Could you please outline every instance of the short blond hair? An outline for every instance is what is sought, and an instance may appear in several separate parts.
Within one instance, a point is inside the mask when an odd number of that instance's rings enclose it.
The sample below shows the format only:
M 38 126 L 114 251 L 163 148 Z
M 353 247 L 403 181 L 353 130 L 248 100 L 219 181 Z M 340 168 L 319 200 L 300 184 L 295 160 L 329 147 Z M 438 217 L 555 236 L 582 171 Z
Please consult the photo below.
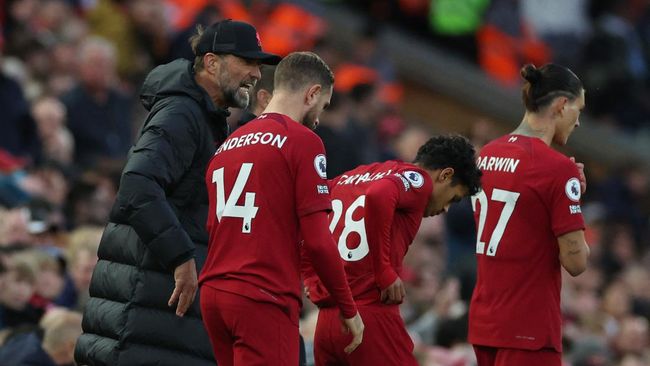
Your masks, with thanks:
M 76 340 L 82 333 L 82 317 L 81 313 L 61 308 L 56 308 L 47 312 L 41 319 L 39 325 L 44 331 L 42 344 L 44 349 L 53 353 L 60 350 L 71 342 L 76 342 Z
M 97 254 L 103 230 L 101 227 L 95 226 L 83 226 L 74 230 L 70 235 L 68 239 L 68 243 L 65 255 L 68 266 L 72 265 L 77 262 L 80 254 L 85 251 L 93 254 Z

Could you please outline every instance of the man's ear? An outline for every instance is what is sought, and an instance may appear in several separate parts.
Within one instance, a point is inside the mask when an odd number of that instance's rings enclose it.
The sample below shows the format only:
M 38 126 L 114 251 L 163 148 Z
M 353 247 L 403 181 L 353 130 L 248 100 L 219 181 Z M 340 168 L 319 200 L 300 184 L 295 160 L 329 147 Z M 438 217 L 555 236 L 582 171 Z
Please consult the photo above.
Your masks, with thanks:
M 256 100 L 258 101 L 259 109 L 264 110 L 268 105 L 272 96 L 272 93 L 265 89 L 261 89 L 259 91 L 258 89 L 256 96 Z
M 308 88 L 306 93 L 305 96 L 305 104 L 311 107 L 316 104 L 320 95 L 322 88 L 323 87 L 319 84 L 315 84 Z
M 446 182 L 449 181 L 450 183 L 455 172 L 453 168 L 449 167 L 442 169 L 439 174 L 437 179 L 441 182 Z
M 553 115 L 557 115 L 562 116 L 564 113 L 567 106 L 568 101 L 568 97 L 561 96 L 556 98 L 555 99 L 552 104 L 552 107 Z
M 209 74 L 213 75 L 217 73 L 220 66 L 221 59 L 218 55 L 211 53 L 207 53 L 203 56 L 204 68 Z

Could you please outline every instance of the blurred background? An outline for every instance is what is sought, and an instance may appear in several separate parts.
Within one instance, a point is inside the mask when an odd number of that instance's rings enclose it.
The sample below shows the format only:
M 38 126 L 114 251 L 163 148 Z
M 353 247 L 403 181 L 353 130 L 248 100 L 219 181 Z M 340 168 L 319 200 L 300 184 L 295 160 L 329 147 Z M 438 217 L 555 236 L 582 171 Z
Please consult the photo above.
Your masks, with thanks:
M 650 0 L 359 0 L 355 1 L 185 0 L 0 0 L 0 345 L 0 358 L 12 338 L 34 333 L 43 342 L 58 331 L 74 339 L 81 332 L 78 314 L 84 306 L 101 233 L 115 196 L 124 159 L 146 115 L 137 95 L 144 77 L 154 66 L 181 57 L 193 59 L 187 40 L 198 24 L 208 25 L 224 17 L 247 21 L 258 27 L 264 50 L 283 55 L 296 50 L 311 50 L 322 56 L 335 72 L 336 82 L 331 108 L 325 111 L 317 131 L 326 145 L 330 178 L 363 163 L 389 159 L 413 160 L 418 147 L 434 133 L 458 132 L 468 136 L 477 147 L 514 129 L 522 117 L 519 69 L 526 63 L 557 62 L 573 69 L 585 84 L 587 107 L 578 129 L 563 152 L 585 163 L 588 185 L 582 206 L 592 253 L 589 270 L 577 278 L 565 277 L 562 293 L 566 365 L 650 366 L 650 84 Z M 476 364 L 467 341 L 467 312 L 475 275 L 475 234 L 470 202 L 465 199 L 446 215 L 425 220 L 406 260 L 404 279 L 408 286 L 402 315 L 413 338 L 420 365 L 467 366 Z M 306 300 L 301 327 L 309 352 L 316 316 L 314 306 Z M 231 118 L 234 125 L 240 113 L 234 109 Z M 68 319 L 57 323 L 47 318 Z

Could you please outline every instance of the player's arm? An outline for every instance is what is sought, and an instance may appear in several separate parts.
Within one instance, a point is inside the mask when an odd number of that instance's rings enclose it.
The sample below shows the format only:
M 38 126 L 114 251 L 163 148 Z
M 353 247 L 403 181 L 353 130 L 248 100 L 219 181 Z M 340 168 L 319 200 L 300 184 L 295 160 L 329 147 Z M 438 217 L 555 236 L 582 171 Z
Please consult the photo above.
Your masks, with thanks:
M 585 271 L 590 250 L 586 242 L 584 234 L 584 219 L 581 212 L 580 204 L 583 176 L 580 167 L 570 159 L 564 159 L 556 163 L 554 173 L 548 175 L 552 179 L 551 188 L 548 192 L 550 199 L 549 204 L 551 211 L 551 225 L 559 246 L 559 259 L 561 264 L 572 276 L 576 276 Z
M 590 252 L 590 250 L 586 242 L 583 230 L 577 230 L 562 235 L 558 237 L 559 251 L 559 257 L 562 267 L 566 269 L 568 273 L 575 277 L 585 271 L 587 267 L 587 262 Z
M 359 315 L 350 290 L 335 242 L 329 230 L 328 216 L 325 211 L 317 211 L 300 217 L 300 229 L 304 242 L 303 246 L 310 259 L 314 270 L 338 306 L 344 319 L 344 323 L 354 336 L 351 344 L 346 347 L 345 352 L 352 352 L 362 341 L 364 325 Z
M 394 214 L 398 206 L 400 195 L 400 187 L 391 179 L 382 179 L 372 183 L 366 192 L 365 207 L 365 220 L 369 251 L 375 273 L 375 280 L 381 290 L 381 300 L 386 303 L 391 304 L 401 303 L 405 294 L 405 290 L 401 280 L 391 264 L 391 236 Z
M 304 292 L 311 302 L 320 307 L 334 306 L 336 305 L 333 301 L 329 293 L 325 288 L 319 278 L 314 269 L 311 258 L 305 249 L 305 245 L 301 245 L 301 275 L 303 280 Z

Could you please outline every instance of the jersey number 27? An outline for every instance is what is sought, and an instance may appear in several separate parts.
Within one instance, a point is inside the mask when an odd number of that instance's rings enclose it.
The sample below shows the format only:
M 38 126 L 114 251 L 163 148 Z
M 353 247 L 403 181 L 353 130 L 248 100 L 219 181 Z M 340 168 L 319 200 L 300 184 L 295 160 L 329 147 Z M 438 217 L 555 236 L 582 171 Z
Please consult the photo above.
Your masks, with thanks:
M 499 245 L 519 197 L 521 193 L 494 188 L 492 191 L 491 200 L 488 200 L 487 194 L 483 190 L 472 196 L 472 207 L 475 213 L 477 209 L 476 204 L 478 203 L 480 207 L 479 218 L 477 231 L 476 254 L 485 254 L 489 256 L 495 256 Z M 500 216 L 489 238 L 487 253 L 485 251 L 485 242 L 481 241 L 490 205 L 492 201 L 504 202 L 504 206 Z

